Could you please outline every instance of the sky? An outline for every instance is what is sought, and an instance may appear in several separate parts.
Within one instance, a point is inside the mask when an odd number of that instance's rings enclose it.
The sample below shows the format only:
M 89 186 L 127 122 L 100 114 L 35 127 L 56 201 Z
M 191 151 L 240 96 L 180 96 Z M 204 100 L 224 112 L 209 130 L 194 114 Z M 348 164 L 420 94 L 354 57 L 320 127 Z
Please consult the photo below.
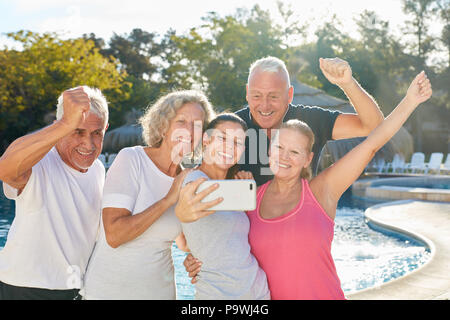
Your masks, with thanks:
M 262 9 L 270 10 L 272 18 L 278 21 L 279 17 L 275 0 L 187 0 L 179 1 L 128 0 L 124 1 L 108 0 L 14 0 L 0 0 L 0 47 L 6 46 L 10 48 L 15 44 L 6 37 L 4 33 L 17 31 L 23 29 L 41 33 L 55 31 L 61 34 L 63 38 L 73 38 L 92 32 L 106 40 L 110 38 L 114 32 L 118 34 L 128 33 L 135 28 L 140 28 L 146 31 L 163 34 L 170 28 L 175 29 L 179 34 L 186 32 L 192 27 L 201 25 L 203 17 L 210 11 L 215 11 L 221 15 L 234 14 L 237 8 L 249 8 L 258 3 Z M 405 19 L 402 8 L 402 0 L 291 0 L 283 0 L 283 2 L 290 5 L 299 19 L 305 19 L 309 21 L 313 31 L 315 26 L 320 25 L 334 14 L 343 22 L 343 30 L 351 35 L 356 35 L 356 28 L 353 18 L 366 9 L 375 11 L 381 19 L 390 21 L 391 30 L 396 31 Z

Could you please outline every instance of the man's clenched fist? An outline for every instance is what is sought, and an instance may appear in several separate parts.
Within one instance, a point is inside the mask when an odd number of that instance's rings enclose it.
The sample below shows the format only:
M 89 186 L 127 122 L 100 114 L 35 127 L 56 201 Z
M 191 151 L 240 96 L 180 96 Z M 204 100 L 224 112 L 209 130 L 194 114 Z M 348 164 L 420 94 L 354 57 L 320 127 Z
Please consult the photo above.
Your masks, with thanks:
M 82 87 L 75 87 L 77 88 L 70 89 L 63 92 L 63 107 L 64 113 L 61 120 L 63 122 L 69 126 L 76 128 L 85 120 L 90 109 L 90 100 L 87 94 Z
M 351 83 L 353 81 L 351 68 L 347 61 L 343 60 L 339 58 L 320 58 L 319 60 L 320 68 L 325 77 L 332 83 L 339 86 L 344 86 Z

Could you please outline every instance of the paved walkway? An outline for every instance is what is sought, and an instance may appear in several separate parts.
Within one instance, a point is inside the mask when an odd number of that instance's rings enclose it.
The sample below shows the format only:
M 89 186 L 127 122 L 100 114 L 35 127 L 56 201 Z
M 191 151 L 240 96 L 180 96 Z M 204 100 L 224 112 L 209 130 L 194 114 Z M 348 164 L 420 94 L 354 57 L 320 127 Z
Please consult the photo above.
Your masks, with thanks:
M 441 202 L 430 202 L 411 200 L 403 200 L 381 204 L 367 209 L 365 214 L 369 222 L 379 227 L 408 234 L 420 239 L 428 245 L 431 251 L 431 258 L 424 266 L 404 276 L 388 282 L 378 287 L 366 289 L 347 296 L 348 299 L 383 300 L 413 300 L 450 299 L 450 204 Z

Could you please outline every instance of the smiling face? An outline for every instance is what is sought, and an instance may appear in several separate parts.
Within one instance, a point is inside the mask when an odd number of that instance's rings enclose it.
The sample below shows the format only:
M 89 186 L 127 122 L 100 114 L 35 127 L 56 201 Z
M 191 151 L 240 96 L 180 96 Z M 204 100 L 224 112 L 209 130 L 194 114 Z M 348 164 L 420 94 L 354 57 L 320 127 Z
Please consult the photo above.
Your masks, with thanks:
M 293 87 L 289 85 L 287 78 L 280 72 L 272 72 L 256 70 L 250 75 L 246 90 L 246 97 L 250 110 L 253 119 L 261 128 L 265 129 L 278 128 L 282 122 L 287 109 L 293 98 Z
M 245 141 L 246 135 L 244 130 L 239 123 L 229 121 L 225 121 L 220 123 L 213 129 L 203 135 L 204 153 L 203 161 L 208 164 L 212 164 L 222 170 L 227 170 L 237 163 L 241 157 L 245 149 Z
M 308 168 L 313 158 L 313 152 L 309 152 L 310 146 L 310 141 L 307 136 L 293 129 L 284 128 L 279 130 L 278 134 L 273 139 L 270 146 L 269 165 L 276 178 L 290 179 L 299 178 L 301 173 L 304 168 Z
M 174 163 L 179 163 L 183 155 L 187 154 L 193 151 L 195 146 L 201 141 L 202 135 L 202 125 L 206 114 L 200 104 L 191 102 L 185 104 L 177 111 L 175 116 L 171 121 L 168 129 L 164 136 L 163 144 L 166 144 L 171 151 L 171 158 Z
M 83 123 L 69 135 L 59 140 L 56 146 L 56 148 L 63 161 L 69 166 L 77 171 L 86 172 L 101 153 L 103 145 L 103 140 L 107 125 L 103 119 L 90 112 Z

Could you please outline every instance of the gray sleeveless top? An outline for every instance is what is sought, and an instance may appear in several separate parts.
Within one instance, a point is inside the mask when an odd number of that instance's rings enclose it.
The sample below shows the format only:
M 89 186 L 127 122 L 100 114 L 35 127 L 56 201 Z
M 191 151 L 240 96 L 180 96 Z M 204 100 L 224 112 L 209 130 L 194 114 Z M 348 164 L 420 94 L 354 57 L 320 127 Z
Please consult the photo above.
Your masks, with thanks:
M 235 212 L 218 211 L 191 223 L 182 223 L 182 228 L 192 255 L 203 262 L 196 286 L 196 293 L 195 298 L 200 300 L 213 299 L 225 299 L 234 300 L 243 299 L 248 300 L 271 299 L 265 273 L 258 265 L 257 261 L 250 251 L 250 246 L 248 241 L 249 221 L 245 212 Z M 183 185 L 202 177 L 209 179 L 207 175 L 198 169 L 186 175 Z

